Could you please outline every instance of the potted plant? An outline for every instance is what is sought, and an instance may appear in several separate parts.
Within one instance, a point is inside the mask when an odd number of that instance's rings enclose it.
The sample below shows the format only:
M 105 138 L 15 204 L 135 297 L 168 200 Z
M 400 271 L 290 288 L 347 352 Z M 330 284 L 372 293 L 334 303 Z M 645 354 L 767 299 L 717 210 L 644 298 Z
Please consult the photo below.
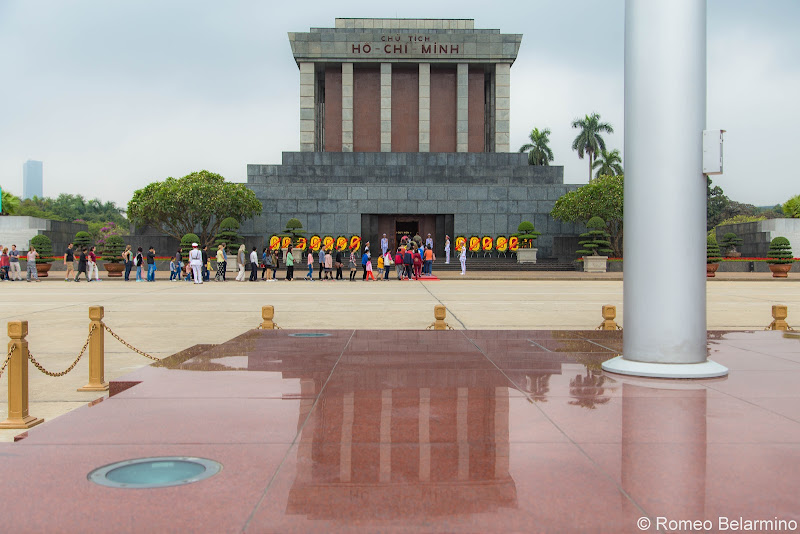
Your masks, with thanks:
M 513 235 L 519 239 L 519 247 L 516 253 L 518 263 L 536 263 L 538 249 L 534 247 L 534 241 L 542 234 L 535 230 L 534 224 L 528 221 L 524 221 L 519 224 L 517 233 Z
M 722 239 L 721 248 L 726 251 L 726 256 L 731 257 L 741 257 L 741 253 L 736 250 L 736 246 L 741 246 L 744 241 L 733 232 L 729 232 L 724 235 Z
M 296 218 L 291 218 L 287 221 L 285 231 L 278 235 L 285 237 L 291 237 L 291 242 L 294 249 L 298 244 L 298 239 L 306 233 L 303 229 L 302 223 Z M 284 257 L 285 259 L 288 248 L 282 246 Z M 302 255 L 293 254 L 296 262 Z
M 791 248 L 791 244 L 787 238 L 779 236 L 772 239 L 770 243 L 769 250 L 767 254 L 767 262 L 774 277 L 781 278 L 786 278 L 794 260 Z
M 87 251 L 90 246 L 92 241 L 92 235 L 87 231 L 78 231 L 75 235 L 73 242 L 75 246 L 77 251 L 80 251 L 81 247 L 87 247 Z
M 602 218 L 595 216 L 590 219 L 586 224 L 588 231 L 579 235 L 580 239 L 579 244 L 582 248 L 576 253 L 583 256 L 584 272 L 590 272 L 597 273 L 606 272 L 608 256 L 601 254 L 609 254 L 613 253 L 610 242 L 610 235 L 605 231 L 606 223 Z
M 125 240 L 120 236 L 116 235 L 112 235 L 107 237 L 103 246 L 102 254 L 104 262 L 104 266 L 107 272 L 109 277 L 121 277 L 124 266 L 121 255 L 125 247 Z
M 720 254 L 720 249 L 717 243 L 714 233 L 710 233 L 707 238 L 707 277 L 715 277 L 715 273 L 719 266 L 719 262 L 721 261 Z
M 40 234 L 35 236 L 31 239 L 30 244 L 39 254 L 35 262 L 37 271 L 39 277 L 48 277 L 48 272 L 52 266 L 52 242 L 48 236 Z

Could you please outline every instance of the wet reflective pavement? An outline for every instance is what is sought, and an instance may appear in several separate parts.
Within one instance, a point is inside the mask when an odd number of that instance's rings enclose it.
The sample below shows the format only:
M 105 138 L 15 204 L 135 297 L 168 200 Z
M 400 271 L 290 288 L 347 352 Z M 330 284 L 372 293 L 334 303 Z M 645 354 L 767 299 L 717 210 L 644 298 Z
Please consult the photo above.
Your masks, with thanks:
M 251 331 L 221 345 L 198 346 L 113 382 L 112 397 L 34 428 L 18 443 L 0 445 L 0 479 L 6 491 L 0 505 L 3 524 L 17 532 L 183 531 L 214 532 L 637 532 L 640 518 L 672 520 L 709 520 L 718 531 L 720 518 L 800 520 L 800 338 L 775 332 L 709 332 L 709 356 L 731 370 L 728 378 L 693 381 L 638 379 L 604 373 L 599 365 L 622 350 L 622 333 L 589 331 L 323 331 L 331 336 L 312 338 L 290 337 L 291 331 Z M 106 488 L 86 480 L 90 471 L 110 463 L 149 456 L 194 456 L 222 463 L 220 474 L 189 485 L 147 490 Z

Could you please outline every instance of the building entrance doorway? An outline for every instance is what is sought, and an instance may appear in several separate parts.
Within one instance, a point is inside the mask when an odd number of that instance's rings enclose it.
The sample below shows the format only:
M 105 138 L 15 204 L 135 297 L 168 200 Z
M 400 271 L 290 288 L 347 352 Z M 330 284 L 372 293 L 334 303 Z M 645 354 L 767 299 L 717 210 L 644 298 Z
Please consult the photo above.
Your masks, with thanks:
M 419 233 L 419 220 L 396 220 L 395 225 L 395 248 L 400 242 L 403 236 L 413 237 Z

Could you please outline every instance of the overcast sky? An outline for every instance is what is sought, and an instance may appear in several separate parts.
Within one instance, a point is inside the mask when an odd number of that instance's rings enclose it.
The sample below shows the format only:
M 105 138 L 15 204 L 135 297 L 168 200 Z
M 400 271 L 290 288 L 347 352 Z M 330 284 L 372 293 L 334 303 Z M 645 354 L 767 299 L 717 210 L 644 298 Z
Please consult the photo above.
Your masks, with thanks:
M 105 0 L 48 1 L 0 0 L 0 187 L 22 195 L 22 165 L 27 158 L 44 161 L 44 194 L 79 193 L 126 205 L 133 191 L 151 182 L 208 168 L 232 181 L 246 182 L 246 163 L 280 163 L 281 151 L 299 151 L 299 74 L 289 46 L 287 32 L 334 26 L 335 17 L 473 18 L 477 28 L 498 28 L 504 33 L 523 33 L 522 47 L 511 71 L 511 149 L 521 147 L 532 127 L 550 128 L 555 165 L 564 165 L 566 183 L 586 183 L 589 165 L 569 148 L 577 132 L 570 127 L 571 120 L 595 111 L 616 130 L 605 138 L 608 148 L 623 148 L 623 0 L 538 0 L 487 2 L 408 0 L 391 4 L 371 1 L 309 1 L 299 2 L 241 1 L 212 2 L 147 0 L 112 2 Z M 708 129 L 725 129 L 725 175 L 713 178 L 733 200 L 761 205 L 781 203 L 800 192 L 796 130 L 800 120 L 800 0 L 708 0 Z

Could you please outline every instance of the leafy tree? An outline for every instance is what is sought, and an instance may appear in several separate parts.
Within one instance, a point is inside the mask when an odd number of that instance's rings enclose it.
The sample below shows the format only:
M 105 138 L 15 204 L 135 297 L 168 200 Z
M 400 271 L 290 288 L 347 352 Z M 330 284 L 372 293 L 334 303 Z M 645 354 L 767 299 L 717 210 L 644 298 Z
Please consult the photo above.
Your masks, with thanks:
M 606 224 L 602 218 L 595 216 L 590 219 L 586 224 L 588 232 L 580 234 L 580 239 L 579 244 L 582 248 L 576 253 L 584 256 L 606 254 L 610 254 L 614 251 L 609 248 L 611 244 L 609 240 L 610 234 L 605 230 Z
M 597 153 L 606 149 L 605 142 L 600 133 L 606 132 L 610 134 L 614 132 L 613 127 L 607 123 L 600 122 L 600 115 L 595 112 L 590 115 L 586 115 L 584 119 L 575 119 L 572 123 L 572 127 L 581 129 L 578 135 L 574 140 L 572 145 L 572 149 L 577 151 L 580 159 L 584 159 L 584 154 L 588 154 L 589 164 L 589 181 L 592 182 L 592 171 Z
M 36 259 L 36 264 L 49 263 L 53 261 L 52 254 L 52 242 L 49 237 L 43 234 L 39 234 L 30 239 L 31 246 L 35 248 L 39 255 Z
M 729 232 L 724 235 L 722 239 L 721 248 L 725 250 L 729 254 L 727 255 L 732 255 L 736 253 L 736 247 L 743 245 L 743 240 L 736 235 L 734 232 Z
M 78 247 L 84 246 L 88 248 L 92 242 L 92 238 L 91 233 L 84 231 L 77 232 L 73 241 L 74 245 Z
M 261 212 L 262 206 L 253 192 L 241 184 L 228 183 L 221 175 L 202 170 L 177 179 L 170 176 L 162 182 L 155 182 L 135 192 L 128 204 L 128 216 L 136 225 L 153 225 L 165 233 L 179 239 L 187 233 L 192 233 L 199 228 L 200 244 L 211 244 L 219 230 L 221 221 L 227 217 L 232 217 L 238 220 L 247 219 Z
M 188 233 L 180 238 L 180 242 L 181 250 L 184 256 L 184 257 L 188 256 L 189 251 L 193 250 L 192 243 L 199 243 L 199 238 L 196 234 L 192 233 Z
M 302 231 L 303 226 L 299 219 L 295 218 L 292 218 L 287 221 L 285 230 L 283 235 L 287 235 L 292 237 L 293 244 L 297 242 L 297 238 L 301 236 L 306 233 L 303 229 Z
M 723 214 L 730 204 L 730 200 L 719 186 L 712 186 L 712 180 L 707 175 L 707 231 L 715 227 L 725 218 Z
M 116 235 L 109 235 L 104 241 L 102 250 L 102 254 L 105 261 L 113 263 L 118 263 L 122 261 L 121 254 L 125 247 L 125 241 L 122 236 Z
M 17 214 L 20 204 L 20 199 L 16 196 L 3 189 L 2 192 L 2 197 L 0 201 L 2 204 L 2 215 L 10 215 Z
M 597 156 L 592 168 L 596 170 L 595 178 L 599 178 L 601 176 L 614 176 L 623 175 L 623 171 L 622 162 L 619 150 L 615 149 L 609 152 L 604 149 L 601 149 L 600 154 Z
M 552 217 L 567 222 L 587 223 L 592 217 L 597 216 L 606 221 L 606 231 L 611 235 L 611 246 L 614 256 L 622 258 L 623 224 L 623 203 L 624 181 L 623 176 L 602 176 L 590 183 L 566 194 L 557 200 L 551 213 Z
M 237 233 L 240 227 L 239 223 L 234 217 L 229 217 L 222 220 L 220 224 L 221 231 L 217 234 L 214 245 L 216 247 L 225 242 L 226 246 L 226 250 L 231 254 L 236 254 L 241 243 L 244 243 L 244 238 Z
M 547 166 L 554 158 L 553 153 L 548 145 L 550 141 L 548 136 L 552 133 L 548 127 L 540 131 L 538 128 L 534 128 L 529 134 L 529 138 L 531 142 L 524 145 L 519 149 L 519 153 L 528 152 L 528 161 L 529 165 L 542 165 Z
M 800 195 L 796 195 L 788 200 L 783 204 L 782 208 L 784 213 L 786 217 L 795 218 L 800 218 Z M 5 198 L 4 196 L 3 201 L 5 207 Z
M 111 222 L 123 227 L 128 227 L 128 222 L 123 215 L 122 209 L 116 206 L 115 202 L 103 202 L 98 199 L 86 200 L 82 195 L 62 194 L 56 198 L 42 197 L 35 197 L 23 200 L 20 206 L 20 214 L 34 216 L 53 220 L 72 221 L 80 220 L 86 222 L 104 223 Z
M 533 243 L 541 234 L 541 232 L 536 231 L 533 223 L 526 221 L 522 221 L 518 227 L 518 232 L 516 235 L 520 240 L 520 248 L 533 248 Z

